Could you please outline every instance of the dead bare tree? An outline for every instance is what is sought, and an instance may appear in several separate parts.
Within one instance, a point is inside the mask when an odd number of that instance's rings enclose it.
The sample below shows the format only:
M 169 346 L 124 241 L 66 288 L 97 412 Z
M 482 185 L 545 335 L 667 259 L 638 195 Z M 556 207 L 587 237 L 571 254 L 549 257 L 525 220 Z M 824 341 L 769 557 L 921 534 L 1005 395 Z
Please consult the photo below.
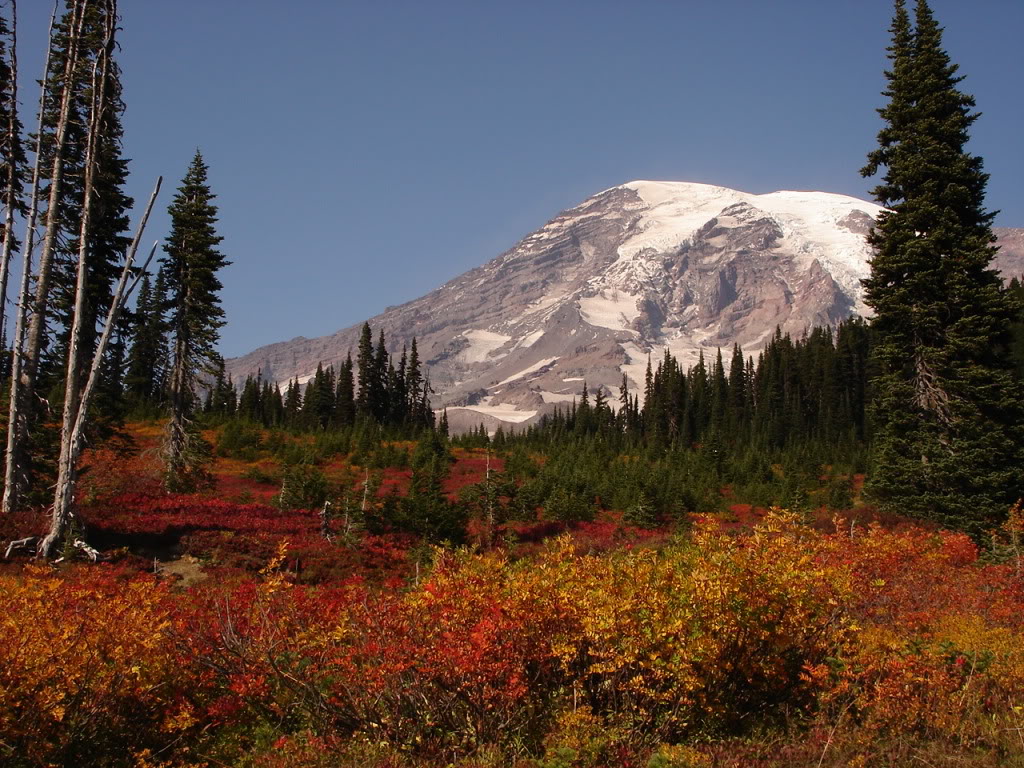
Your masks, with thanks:
M 63 69 L 59 113 L 53 137 L 53 154 L 49 177 L 50 185 L 43 245 L 35 282 L 35 292 L 30 302 L 29 278 L 36 220 L 38 213 L 39 183 L 42 161 L 42 141 L 47 90 L 49 82 L 49 53 L 42 85 L 38 134 L 33 174 L 32 198 L 23 248 L 23 271 L 14 345 L 6 454 L 5 481 L 2 509 L 6 515 L 17 509 L 24 483 L 25 445 L 28 435 L 29 401 L 35 386 L 46 321 L 51 275 L 59 226 L 57 212 L 62 193 L 64 154 L 75 87 L 74 75 L 79 63 L 82 36 L 89 0 L 76 0 L 69 11 L 67 54 Z M 31 321 L 27 320 L 28 303 L 31 303 Z M 56 7 L 50 28 L 52 37 L 56 13 Z M 27 339 L 23 327 L 28 322 Z
M 38 216 L 44 109 L 47 89 L 42 88 L 40 93 L 39 122 L 34 150 L 35 161 L 33 167 L 25 232 L 22 249 L 21 277 L 15 319 L 15 332 L 12 341 L 12 356 L 9 424 L 16 425 L 21 417 L 20 404 L 20 386 L 23 358 L 22 353 L 28 314 L 32 257 L 35 245 L 36 227 Z M 9 514 L 16 504 L 20 489 L 25 480 L 22 467 L 10 461 L 14 428 L 8 430 L 4 490 L 2 502 L 2 511 Z M 52 37 L 57 11 L 57 1 L 55 1 L 47 38 Z M 49 47 L 43 69 L 44 81 L 50 67 Z
M 75 302 L 68 349 L 57 483 L 50 531 L 40 544 L 38 554 L 48 558 L 56 542 L 63 535 L 70 517 L 75 482 L 72 458 L 72 437 L 79 411 L 79 385 L 78 380 L 83 317 L 85 313 L 89 249 L 97 159 L 97 148 L 104 118 L 110 62 L 114 43 L 115 16 L 111 7 L 105 18 L 104 42 L 93 63 L 90 85 L 91 104 L 89 110 L 85 159 L 82 213 L 79 228 Z
M 128 284 L 138 247 L 162 183 L 162 176 L 156 182 L 128 253 L 115 294 L 106 318 L 101 336 L 93 356 L 86 384 L 77 398 L 77 407 L 72 415 L 65 410 L 65 419 L 62 425 L 62 438 L 58 477 L 50 530 L 38 547 L 37 556 L 49 557 L 66 532 L 73 516 L 74 494 L 77 478 L 77 466 L 84 443 L 84 427 L 92 397 L 99 379 L 102 360 L 121 311 L 154 257 L 158 243 L 154 243 L 146 260 L 132 284 Z M 76 323 L 80 315 L 76 312 Z
M 331 518 L 331 514 L 330 510 L 331 504 L 330 500 L 325 500 L 319 513 L 320 523 L 320 531 L 322 538 L 328 541 L 333 540 L 330 523 Z
M 2 129 L 2 151 L 5 161 L 2 196 L 5 211 L 4 220 L 3 242 L 0 248 L 0 339 L 4 338 L 5 311 L 11 258 L 15 241 L 14 232 L 15 214 L 22 209 L 22 174 L 25 161 L 21 138 L 21 125 L 18 117 L 17 84 L 18 71 L 17 64 L 17 0 L 11 0 L 11 22 L 9 32 L 9 62 L 3 62 L 9 82 L 8 103 L 4 105 L 6 119 Z
M 494 506 L 494 498 L 493 487 L 491 481 L 491 451 L 488 445 L 486 453 L 485 485 L 484 487 L 486 507 L 486 539 L 485 546 L 490 549 L 494 544 L 496 524 Z

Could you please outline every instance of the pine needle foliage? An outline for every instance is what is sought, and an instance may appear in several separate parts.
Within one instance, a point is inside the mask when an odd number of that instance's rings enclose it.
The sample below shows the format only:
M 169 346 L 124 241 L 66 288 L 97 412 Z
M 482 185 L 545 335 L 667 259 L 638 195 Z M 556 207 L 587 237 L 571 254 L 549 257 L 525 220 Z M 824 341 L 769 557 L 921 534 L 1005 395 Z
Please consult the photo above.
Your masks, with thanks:
M 874 249 L 870 277 L 864 282 L 866 303 L 875 310 L 873 352 L 877 373 L 873 381 L 874 466 L 869 490 L 882 505 L 978 533 L 1001 519 L 1021 493 L 1022 393 L 1009 359 L 1010 325 L 1020 310 L 991 265 L 994 254 L 993 214 L 983 206 L 988 175 L 982 170 L 982 159 L 966 151 L 970 127 L 978 118 L 973 97 L 958 89 L 963 79 L 942 47 L 942 32 L 925 0 L 916 1 L 913 24 L 904 0 L 896 0 L 885 95 L 889 101 L 879 112 L 885 124 L 861 174 L 883 176 L 872 194 L 885 207 L 869 240 Z

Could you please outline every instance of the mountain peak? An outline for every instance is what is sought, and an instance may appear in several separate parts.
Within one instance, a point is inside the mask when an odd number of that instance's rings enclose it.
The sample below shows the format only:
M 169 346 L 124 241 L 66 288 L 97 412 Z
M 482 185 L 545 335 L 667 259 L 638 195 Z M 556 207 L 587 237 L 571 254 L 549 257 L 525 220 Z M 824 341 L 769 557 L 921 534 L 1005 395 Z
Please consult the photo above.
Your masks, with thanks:
M 393 352 L 416 338 L 435 390 L 435 407 L 448 406 L 451 427 L 525 423 L 578 397 L 582 380 L 614 397 L 624 373 L 633 391 L 641 390 L 648 356 L 670 350 L 685 364 L 695 362 L 701 350 L 740 344 L 746 354 L 756 354 L 776 328 L 798 335 L 815 326 L 834 324 L 853 314 L 866 314 L 860 280 L 868 275 L 870 253 L 865 237 L 881 207 L 849 196 L 815 191 L 782 191 L 754 194 L 703 183 L 636 180 L 606 190 L 559 214 L 504 253 L 417 300 L 392 308 L 369 320 L 375 331 L 383 330 Z M 278 383 L 310 374 L 318 363 L 337 366 L 357 345 L 360 324 L 327 337 L 270 345 L 227 363 L 235 381 L 260 370 Z M 1024 252 L 1005 253 L 1004 272 L 1020 274 Z

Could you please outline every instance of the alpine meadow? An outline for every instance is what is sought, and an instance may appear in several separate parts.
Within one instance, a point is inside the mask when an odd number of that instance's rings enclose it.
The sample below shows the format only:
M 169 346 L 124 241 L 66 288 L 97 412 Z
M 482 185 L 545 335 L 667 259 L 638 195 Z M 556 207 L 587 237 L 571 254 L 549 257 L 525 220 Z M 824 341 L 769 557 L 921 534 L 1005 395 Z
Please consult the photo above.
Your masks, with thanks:
M 853 9 L 799 0 L 681 4 L 637 3 L 354 5 L 60 0 L 52 7 L 0 1 L 0 314 L 3 471 L 0 530 L 0 764 L 14 768 L 889 768 L 1024 768 L 1024 244 L 1014 90 L 1020 75 L 1015 4 L 983 0 L 970 10 L 949 0 L 869 0 Z M 322 334 L 279 341 L 294 321 Z

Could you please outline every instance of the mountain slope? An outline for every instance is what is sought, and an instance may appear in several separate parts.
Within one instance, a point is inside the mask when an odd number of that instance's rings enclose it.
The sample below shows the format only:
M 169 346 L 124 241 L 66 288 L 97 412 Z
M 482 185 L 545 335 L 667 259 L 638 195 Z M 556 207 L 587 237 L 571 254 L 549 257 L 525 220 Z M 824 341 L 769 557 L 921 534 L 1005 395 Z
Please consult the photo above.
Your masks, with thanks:
M 598 385 L 613 393 L 626 373 L 632 390 L 641 387 L 649 353 L 656 359 L 668 348 L 685 362 L 695 362 L 699 353 L 740 344 L 746 353 L 755 353 L 777 326 L 793 334 L 869 311 L 863 303 L 860 280 L 868 274 L 870 252 L 864 240 L 880 207 L 851 197 L 827 193 L 781 191 L 759 196 L 703 183 L 636 181 L 603 191 L 561 214 L 493 260 L 458 277 L 424 297 L 387 310 L 369 321 L 375 331 L 382 328 L 394 353 L 415 336 L 436 393 L 435 406 L 450 406 L 449 417 L 455 429 L 471 424 L 525 423 L 559 403 L 571 402 L 585 379 L 592 392 Z M 329 336 L 276 343 L 227 362 L 229 372 L 236 381 L 256 372 L 279 382 L 310 377 L 318 363 L 337 365 L 357 345 L 359 325 Z M 1020 274 L 1024 263 L 1024 238 L 1020 229 L 1000 232 L 1005 247 L 997 264 L 1004 274 Z

